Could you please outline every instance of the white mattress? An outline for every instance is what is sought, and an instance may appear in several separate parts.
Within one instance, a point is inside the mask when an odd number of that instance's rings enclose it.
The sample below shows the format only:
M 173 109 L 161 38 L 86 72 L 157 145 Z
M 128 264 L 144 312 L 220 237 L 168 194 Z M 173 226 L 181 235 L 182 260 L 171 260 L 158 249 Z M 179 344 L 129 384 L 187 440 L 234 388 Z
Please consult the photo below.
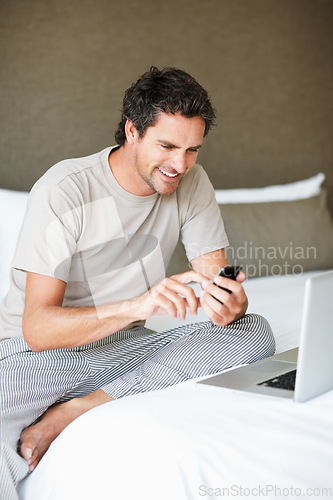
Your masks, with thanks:
M 36 469 L 25 482 L 21 492 L 23 500 L 89 500 L 93 499 L 138 500 L 189 500 L 203 498 L 202 492 L 209 489 L 229 488 L 231 493 L 234 489 L 275 488 L 273 498 L 292 498 L 291 494 L 275 494 L 280 490 L 299 489 L 307 499 L 310 489 L 332 487 L 333 439 L 332 423 L 333 401 L 332 392 L 304 404 L 296 404 L 289 400 L 276 400 L 199 385 L 192 381 L 163 391 L 125 398 L 99 407 L 80 417 L 61 434 Z M 246 494 L 250 499 L 259 496 Z M 235 498 L 232 493 L 225 498 Z
M 333 390 L 304 404 L 200 385 L 193 380 L 165 390 L 121 399 L 92 410 L 75 421 L 58 437 L 34 472 L 21 485 L 21 498 L 25 500 L 74 500 L 78 499 L 153 500 L 186 500 L 222 497 L 226 498 L 266 496 L 272 498 L 289 498 L 300 495 L 304 498 L 325 496 L 324 487 L 333 495 L 332 473 L 333 453 Z M 306 277 L 279 277 L 251 280 L 246 285 L 250 303 L 249 311 L 261 313 L 269 319 L 276 337 L 279 351 L 297 346 L 304 285 Z M 157 318 L 155 326 L 164 319 Z

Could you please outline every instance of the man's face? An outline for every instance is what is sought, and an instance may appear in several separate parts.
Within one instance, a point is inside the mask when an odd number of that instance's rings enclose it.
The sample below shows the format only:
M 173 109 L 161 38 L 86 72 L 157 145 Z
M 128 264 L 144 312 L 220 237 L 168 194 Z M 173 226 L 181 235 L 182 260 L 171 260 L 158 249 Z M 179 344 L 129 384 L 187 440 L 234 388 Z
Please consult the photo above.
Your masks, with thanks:
M 135 179 L 136 185 L 142 195 L 149 195 L 155 192 L 166 195 L 174 192 L 179 184 L 180 180 L 187 174 L 196 162 L 198 151 L 202 144 L 205 128 L 205 121 L 200 117 L 187 118 L 178 113 L 174 115 L 164 113 L 160 113 L 154 126 L 148 127 L 142 139 L 132 123 L 132 134 L 133 172 Z

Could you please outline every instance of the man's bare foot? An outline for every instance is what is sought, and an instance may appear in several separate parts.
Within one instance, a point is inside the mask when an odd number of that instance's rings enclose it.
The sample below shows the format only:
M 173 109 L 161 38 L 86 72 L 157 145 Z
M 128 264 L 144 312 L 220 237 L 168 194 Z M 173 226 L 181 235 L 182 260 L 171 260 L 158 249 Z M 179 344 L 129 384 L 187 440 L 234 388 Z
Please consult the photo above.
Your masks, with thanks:
M 22 456 L 29 464 L 29 472 L 32 472 L 48 449 L 50 445 L 62 431 L 68 425 L 79 416 L 91 409 L 112 400 L 105 392 L 100 389 L 88 395 L 80 398 L 76 398 L 62 404 L 56 404 L 48 409 L 37 423 L 23 430 L 20 437 L 20 452 Z

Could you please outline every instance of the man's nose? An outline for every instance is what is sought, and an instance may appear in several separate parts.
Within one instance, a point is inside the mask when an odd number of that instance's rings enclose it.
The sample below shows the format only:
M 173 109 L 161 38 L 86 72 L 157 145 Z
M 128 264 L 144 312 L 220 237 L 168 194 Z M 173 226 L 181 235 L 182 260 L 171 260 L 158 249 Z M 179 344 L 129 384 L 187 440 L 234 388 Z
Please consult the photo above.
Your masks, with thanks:
M 183 174 L 186 170 L 187 167 L 186 162 L 187 164 L 186 152 L 181 151 L 177 151 L 173 159 L 173 166 L 175 169 L 179 174 Z

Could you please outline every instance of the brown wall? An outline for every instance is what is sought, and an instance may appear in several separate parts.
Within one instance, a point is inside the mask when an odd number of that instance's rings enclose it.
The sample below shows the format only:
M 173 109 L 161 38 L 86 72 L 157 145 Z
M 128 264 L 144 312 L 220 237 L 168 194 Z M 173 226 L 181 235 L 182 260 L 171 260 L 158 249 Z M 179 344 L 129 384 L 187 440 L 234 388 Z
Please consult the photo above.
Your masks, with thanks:
M 333 28 L 333 1 L 327 0 L 127 0 L 0 0 L 0 188 L 29 189 L 35 180 L 56 161 L 68 157 L 90 154 L 113 143 L 113 133 L 118 121 L 123 91 L 152 64 L 159 66 L 172 65 L 188 70 L 208 89 L 218 113 L 219 125 L 208 138 L 199 158 L 217 188 L 263 186 L 267 184 L 290 182 L 324 170 L 330 192 L 330 204 L 333 209 Z

